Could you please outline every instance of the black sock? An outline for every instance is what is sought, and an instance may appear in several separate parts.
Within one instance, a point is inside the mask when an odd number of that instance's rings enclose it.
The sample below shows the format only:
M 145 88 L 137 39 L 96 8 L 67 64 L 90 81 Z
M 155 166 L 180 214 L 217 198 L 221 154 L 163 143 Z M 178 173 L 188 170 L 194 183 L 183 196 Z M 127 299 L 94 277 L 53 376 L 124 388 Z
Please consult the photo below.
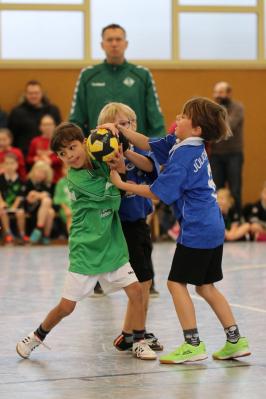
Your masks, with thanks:
M 145 330 L 133 330 L 133 342 L 137 342 L 144 339 L 144 336 Z
M 34 334 L 38 336 L 38 339 L 39 337 L 42 342 L 46 337 L 46 336 L 49 332 L 50 331 L 46 331 L 42 328 L 41 324 L 35 332 L 34 330 Z
M 123 331 L 122 332 L 122 333 L 125 338 L 125 342 L 128 343 L 133 343 L 133 333 L 127 333 Z
M 193 328 L 195 329 L 183 330 L 184 337 L 186 342 L 187 343 L 194 346 L 198 346 L 200 343 L 199 335 L 198 330 L 197 328 Z
M 240 335 L 239 330 L 237 325 L 233 325 L 224 329 L 224 330 L 226 334 L 227 341 L 231 342 L 232 343 L 237 343 L 240 337 Z

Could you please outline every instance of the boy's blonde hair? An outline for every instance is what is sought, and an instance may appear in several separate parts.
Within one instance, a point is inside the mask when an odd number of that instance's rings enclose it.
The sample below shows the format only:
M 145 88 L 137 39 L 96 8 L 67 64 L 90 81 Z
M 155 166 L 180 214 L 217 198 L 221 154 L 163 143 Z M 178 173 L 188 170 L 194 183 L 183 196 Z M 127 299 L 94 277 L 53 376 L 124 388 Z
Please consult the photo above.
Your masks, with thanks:
M 194 128 L 198 126 L 201 127 L 202 131 L 201 137 L 206 141 L 212 141 L 217 142 L 222 140 L 227 139 L 232 135 L 230 127 L 228 123 L 228 115 L 226 109 L 222 106 L 207 98 L 201 97 L 197 97 L 189 100 L 184 104 L 182 113 L 192 120 L 192 127 Z
M 125 114 L 129 121 L 137 123 L 136 122 L 136 118 L 137 120 L 136 114 L 132 108 L 125 104 L 117 102 L 111 102 L 104 106 L 101 111 L 98 117 L 98 124 L 110 123 L 114 122 L 115 118 L 116 118 L 117 114 L 121 113 Z
M 34 182 L 35 182 L 34 175 L 36 170 L 42 170 L 45 172 L 46 176 L 45 180 L 44 182 L 49 185 L 51 184 L 53 177 L 53 171 L 51 167 L 46 162 L 39 160 L 33 165 L 28 175 L 28 178 Z

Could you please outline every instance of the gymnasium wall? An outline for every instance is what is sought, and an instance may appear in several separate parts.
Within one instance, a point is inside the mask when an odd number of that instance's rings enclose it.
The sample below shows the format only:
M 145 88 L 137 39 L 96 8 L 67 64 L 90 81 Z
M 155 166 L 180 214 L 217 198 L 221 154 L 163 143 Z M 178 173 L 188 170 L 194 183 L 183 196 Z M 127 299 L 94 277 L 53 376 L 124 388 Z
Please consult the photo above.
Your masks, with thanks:
M 175 119 L 175 115 L 179 112 L 183 102 L 192 96 L 198 95 L 211 97 L 213 84 L 219 80 L 229 81 L 233 87 L 234 98 L 241 101 L 245 108 L 245 160 L 243 180 L 243 202 L 253 201 L 257 198 L 263 181 L 266 180 L 266 102 L 266 70 L 260 69 L 245 70 L 241 69 L 211 70 L 202 69 L 198 70 L 192 69 L 183 70 L 155 69 L 153 72 L 167 126 Z M 0 105 L 6 112 L 16 105 L 23 91 L 25 82 L 31 79 L 36 79 L 41 82 L 49 98 L 60 107 L 63 117 L 67 118 L 69 111 L 75 83 L 79 73 L 79 69 L 17 69 L 0 69 L 0 84 L 1 90 Z

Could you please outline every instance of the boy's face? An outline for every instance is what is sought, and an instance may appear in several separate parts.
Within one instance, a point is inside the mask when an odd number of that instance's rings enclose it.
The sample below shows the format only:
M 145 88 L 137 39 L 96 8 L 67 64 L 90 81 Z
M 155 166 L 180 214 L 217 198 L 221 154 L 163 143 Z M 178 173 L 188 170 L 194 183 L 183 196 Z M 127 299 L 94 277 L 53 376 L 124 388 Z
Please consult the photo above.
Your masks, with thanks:
M 113 122 L 113 123 L 118 124 L 126 128 L 130 128 L 135 131 L 136 131 L 136 121 L 129 118 L 126 114 L 122 113 L 117 113 L 119 114 L 116 114 L 115 118 Z
M 72 167 L 70 168 L 78 169 L 82 168 L 86 166 L 88 162 L 88 156 L 86 151 L 85 142 L 83 143 L 77 140 L 73 140 L 63 148 L 57 153 L 59 157 L 64 163 L 67 167 Z
M 177 115 L 176 120 L 176 125 L 175 133 L 176 137 L 182 141 L 183 140 L 190 137 L 200 136 L 200 131 L 201 129 L 199 127 L 195 128 L 192 127 L 192 120 L 187 117 L 186 115 L 182 114 L 181 115 Z
M 7 133 L 1 133 L 0 136 L 0 149 L 3 151 L 7 150 L 11 144 L 11 140 Z
M 4 164 L 4 169 L 6 173 L 11 174 L 15 173 L 17 171 L 18 167 L 18 162 L 14 159 L 10 157 L 5 157 Z

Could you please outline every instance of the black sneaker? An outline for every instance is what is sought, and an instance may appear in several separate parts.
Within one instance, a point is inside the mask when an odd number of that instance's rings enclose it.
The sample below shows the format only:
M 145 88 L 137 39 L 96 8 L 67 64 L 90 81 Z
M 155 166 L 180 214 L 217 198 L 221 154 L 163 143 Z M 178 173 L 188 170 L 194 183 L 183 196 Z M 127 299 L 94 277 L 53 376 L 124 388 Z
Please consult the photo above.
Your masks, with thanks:
M 153 351 L 161 351 L 163 350 L 163 346 L 159 341 L 157 337 L 152 333 L 145 333 L 144 336 L 145 342 L 148 343 L 148 344 Z
M 159 297 L 160 293 L 153 287 L 155 286 L 151 286 L 149 294 L 151 298 L 152 297 L 155 298 L 155 297 Z
M 133 342 L 133 341 L 129 343 L 125 341 L 125 336 L 122 334 L 120 334 L 113 342 L 114 347 L 120 351 L 132 350 Z

